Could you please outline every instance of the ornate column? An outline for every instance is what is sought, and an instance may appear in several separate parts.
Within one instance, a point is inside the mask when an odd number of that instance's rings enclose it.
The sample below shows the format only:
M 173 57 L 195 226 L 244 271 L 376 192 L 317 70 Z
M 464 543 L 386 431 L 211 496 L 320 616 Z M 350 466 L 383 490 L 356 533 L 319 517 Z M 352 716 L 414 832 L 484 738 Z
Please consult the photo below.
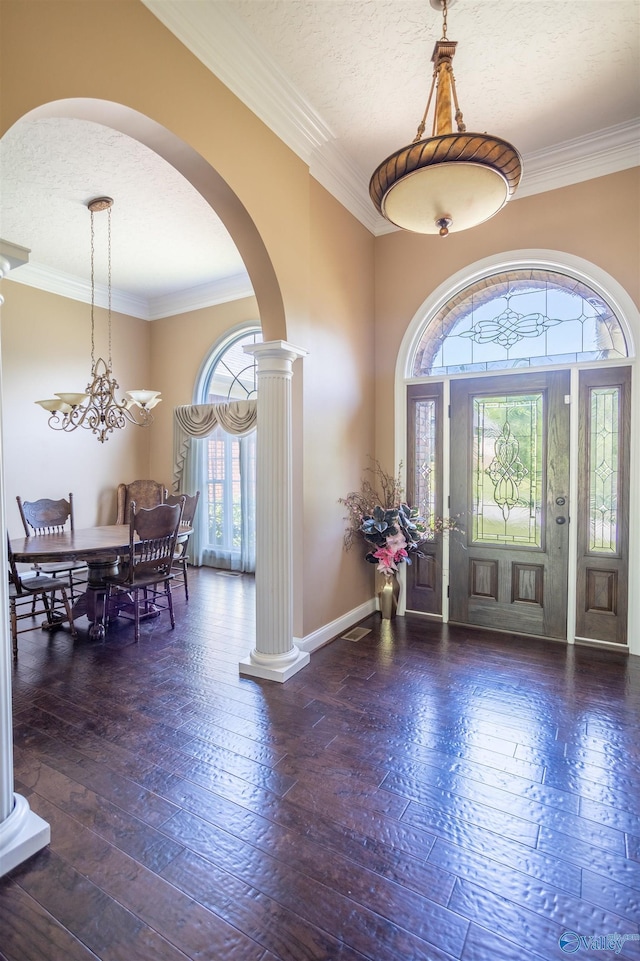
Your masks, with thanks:
M 1 551 L 3 575 L 0 579 L 0 876 L 5 874 L 50 842 L 50 826 L 31 810 L 25 798 L 14 793 L 11 676 L 12 650 L 9 626 L 9 612 L 8 589 L 6 572 L 8 568 L 6 538 L 6 522 L 3 474 L 0 470 L 0 526 L 2 546 Z M 28 262 L 29 250 L 0 240 L 0 281 L 11 269 Z M 2 396 L 0 383 L 0 451 L 2 446 Z M 4 301 L 0 295 L 0 307 Z
M 243 348 L 256 357 L 258 388 L 257 423 L 256 558 L 256 645 L 248 657 L 240 661 L 239 670 L 241 674 L 284 682 L 309 663 L 310 655 L 298 649 L 293 642 L 293 596 L 292 592 L 293 556 L 291 384 L 293 361 L 307 352 L 282 341 L 273 341 Z

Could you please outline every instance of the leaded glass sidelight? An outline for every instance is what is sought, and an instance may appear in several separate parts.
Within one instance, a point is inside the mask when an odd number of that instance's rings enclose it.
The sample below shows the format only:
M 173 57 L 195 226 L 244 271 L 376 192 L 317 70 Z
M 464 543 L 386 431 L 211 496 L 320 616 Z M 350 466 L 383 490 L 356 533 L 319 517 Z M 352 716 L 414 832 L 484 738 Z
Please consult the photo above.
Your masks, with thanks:
M 431 530 L 436 514 L 436 419 L 437 411 L 435 398 L 415 401 L 415 465 L 414 488 L 414 505 L 427 523 L 427 527 Z M 431 533 L 424 539 L 433 540 L 435 535 Z
M 590 389 L 589 435 L 589 552 L 612 554 L 617 553 L 618 515 L 618 501 L 620 470 L 619 447 L 620 387 L 603 387 Z
M 582 282 L 556 271 L 518 268 L 480 279 L 451 297 L 426 326 L 413 359 L 412 376 L 419 377 L 533 367 L 591 361 L 616 360 L 629 356 L 623 329 L 612 309 L 602 296 Z
M 478 543 L 526 547 L 542 547 L 543 464 L 543 393 L 495 396 L 474 396 L 473 403 L 474 438 L 472 462 L 473 470 L 472 541 Z

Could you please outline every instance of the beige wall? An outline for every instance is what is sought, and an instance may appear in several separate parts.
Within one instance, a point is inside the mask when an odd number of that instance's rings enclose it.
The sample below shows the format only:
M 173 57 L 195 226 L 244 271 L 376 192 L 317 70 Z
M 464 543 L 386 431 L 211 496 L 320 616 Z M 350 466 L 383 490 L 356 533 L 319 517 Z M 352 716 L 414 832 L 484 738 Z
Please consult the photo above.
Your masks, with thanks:
M 173 467 L 173 411 L 176 406 L 192 403 L 195 384 L 202 363 L 220 337 L 239 324 L 259 322 L 258 308 L 254 297 L 240 300 L 155 321 L 150 325 L 151 349 L 151 374 L 154 385 L 162 385 L 163 402 L 154 409 L 155 422 L 152 428 L 149 476 L 162 481 L 171 490 Z
M 47 413 L 33 402 L 55 396 L 56 391 L 83 391 L 91 377 L 90 306 L 6 280 L 1 291 L 4 297 L 1 328 L 2 374 L 3 464 L 8 527 L 14 537 L 23 532 L 15 500 L 16 494 L 27 500 L 48 497 L 55 499 L 74 493 L 74 516 L 78 527 L 116 522 L 115 491 L 118 483 L 145 476 L 148 468 L 150 432 L 134 426 L 115 433 L 102 445 L 90 430 L 79 429 L 69 434 L 50 430 Z M 112 320 L 112 349 L 114 373 L 123 391 L 150 383 L 150 325 L 146 322 L 114 313 Z M 106 311 L 96 308 L 96 358 L 107 355 Z
M 345 510 L 337 500 L 359 486 L 362 473 L 374 451 L 374 428 L 373 267 L 374 238 L 342 208 L 317 182 L 311 181 L 312 238 L 310 291 L 312 308 L 309 323 L 292 323 L 291 340 L 310 352 L 303 364 L 303 401 L 304 419 L 295 449 L 303 452 L 304 524 L 302 528 L 304 543 L 302 570 L 305 588 L 304 622 L 295 626 L 297 636 L 306 636 L 335 617 L 367 600 L 372 594 L 372 567 L 362 561 L 363 552 L 355 550 L 346 555 L 342 549 Z

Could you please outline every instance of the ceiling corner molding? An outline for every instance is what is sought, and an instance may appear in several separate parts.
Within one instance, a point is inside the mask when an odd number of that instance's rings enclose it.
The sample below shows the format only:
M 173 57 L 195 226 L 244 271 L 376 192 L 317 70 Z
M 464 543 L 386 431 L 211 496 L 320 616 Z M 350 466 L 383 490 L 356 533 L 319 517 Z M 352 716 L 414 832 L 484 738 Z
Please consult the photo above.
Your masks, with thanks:
M 149 305 L 149 320 L 155 320 L 254 296 L 254 291 L 248 275 L 244 272 L 223 279 L 169 295 L 152 299 Z
M 14 270 L 8 280 L 91 305 L 91 287 L 89 281 L 33 262 Z M 147 300 L 118 290 L 112 290 L 112 311 L 146 320 L 150 320 Z M 95 284 L 95 305 L 108 310 L 108 289 L 106 285 Z
M 514 199 L 525 197 L 618 172 L 640 165 L 640 119 L 631 122 L 606 128 L 583 138 L 577 138 L 525 156 L 522 182 Z
M 112 288 L 112 311 L 147 321 L 158 319 L 254 296 L 254 291 L 247 272 L 243 272 L 220 280 L 149 300 Z M 29 263 L 12 271 L 5 279 L 91 305 L 91 287 L 89 282 L 78 277 L 58 271 L 36 263 Z M 95 305 L 108 310 L 108 289 L 105 285 L 95 284 Z
M 315 109 L 299 93 L 272 58 L 268 56 L 229 5 L 223 2 L 211 3 L 190 3 L 183 0 L 141 0 L 144 4 L 183 44 L 281 139 L 304 161 L 309 164 L 314 151 L 334 139 L 334 135 Z
M 363 186 L 364 177 L 347 156 L 333 142 L 315 152 L 311 160 L 309 171 L 312 177 L 316 180 L 368 229 L 377 235 L 385 225 L 395 228 L 379 215 Z

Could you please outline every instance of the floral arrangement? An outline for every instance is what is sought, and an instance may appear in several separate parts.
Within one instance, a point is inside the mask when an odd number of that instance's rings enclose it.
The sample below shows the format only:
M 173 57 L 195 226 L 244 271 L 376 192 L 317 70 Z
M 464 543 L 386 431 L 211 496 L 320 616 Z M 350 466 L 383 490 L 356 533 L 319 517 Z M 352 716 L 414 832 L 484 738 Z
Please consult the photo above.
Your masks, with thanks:
M 363 539 L 374 548 L 367 553 L 365 559 L 369 562 L 377 565 L 377 569 L 381 574 L 390 575 L 396 572 L 400 563 L 411 564 L 410 554 L 421 556 L 419 545 L 438 531 L 455 528 L 456 522 L 451 519 L 434 519 L 430 526 L 419 514 L 418 510 L 407 505 L 402 498 L 404 493 L 400 477 L 401 465 L 397 476 L 389 475 L 376 460 L 367 472 L 370 476 L 364 478 L 359 491 L 350 492 L 346 498 L 340 498 L 339 502 L 347 507 L 347 527 L 344 537 L 345 550 L 350 550 L 356 540 Z

